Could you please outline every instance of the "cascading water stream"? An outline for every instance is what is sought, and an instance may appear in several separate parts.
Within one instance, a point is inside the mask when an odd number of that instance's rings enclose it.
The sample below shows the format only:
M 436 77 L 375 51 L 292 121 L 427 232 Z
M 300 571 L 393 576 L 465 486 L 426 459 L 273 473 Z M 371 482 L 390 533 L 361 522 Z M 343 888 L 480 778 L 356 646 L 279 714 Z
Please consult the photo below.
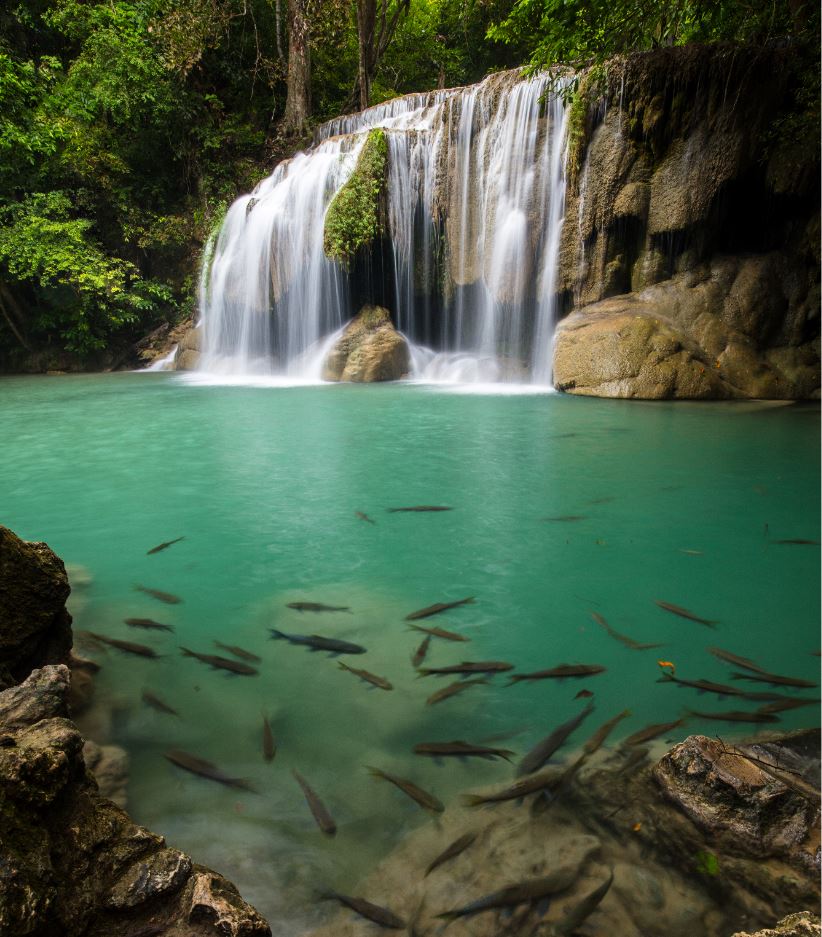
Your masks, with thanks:
M 201 311 L 204 328 L 203 370 L 236 376 L 277 374 L 318 380 L 331 337 L 358 310 L 353 308 L 351 274 L 323 254 L 324 215 L 333 197 L 350 176 L 369 129 L 384 128 L 388 145 L 387 236 L 379 248 L 386 252 L 384 295 L 396 324 L 411 344 L 412 379 L 425 380 L 549 382 L 559 244 L 564 212 L 565 111 L 548 75 L 523 80 L 517 73 L 503 73 L 468 88 L 410 95 L 321 126 L 314 147 L 282 164 L 253 193 L 236 200 L 223 223 L 201 291 Z

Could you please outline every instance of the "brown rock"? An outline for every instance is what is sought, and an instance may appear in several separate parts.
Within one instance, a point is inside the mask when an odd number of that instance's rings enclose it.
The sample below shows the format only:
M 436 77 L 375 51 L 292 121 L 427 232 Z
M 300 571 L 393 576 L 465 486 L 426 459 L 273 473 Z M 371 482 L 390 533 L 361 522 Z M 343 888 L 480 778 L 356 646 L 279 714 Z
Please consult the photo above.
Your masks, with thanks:
M 371 382 L 398 380 L 408 372 L 410 361 L 406 339 L 395 330 L 387 310 L 381 307 L 366 306 L 346 327 L 326 359 L 323 371 L 323 379 L 330 381 Z
M 774 927 L 756 931 L 755 933 L 737 932 L 731 937 L 820 937 L 822 930 L 819 917 L 811 912 L 805 911 L 789 915 L 776 923 Z
M 200 352 L 192 349 L 178 348 L 174 363 L 175 370 L 196 370 L 199 364 L 200 358 Z

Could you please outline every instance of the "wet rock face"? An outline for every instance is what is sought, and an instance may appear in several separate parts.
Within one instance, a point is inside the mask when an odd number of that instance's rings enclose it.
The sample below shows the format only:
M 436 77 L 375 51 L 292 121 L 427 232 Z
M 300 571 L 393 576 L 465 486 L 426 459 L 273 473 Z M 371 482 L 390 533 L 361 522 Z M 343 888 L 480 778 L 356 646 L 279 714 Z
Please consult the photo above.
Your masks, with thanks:
M 409 350 L 405 338 L 398 333 L 391 322 L 388 310 L 377 306 L 366 306 L 346 327 L 339 339 L 327 356 L 323 370 L 323 379 L 330 381 L 375 382 L 397 380 L 407 374 L 410 366 Z
M 202 327 L 193 327 L 184 332 L 180 339 L 174 361 L 174 370 L 196 370 L 200 361 L 203 340 Z
M 752 933 L 738 932 L 731 937 L 820 937 L 822 930 L 819 916 L 806 911 L 789 915 L 781 920 L 772 928 L 768 928 Z
M 264 937 L 271 934 L 268 925 L 221 876 L 193 865 L 189 857 L 165 844 L 164 839 L 134 824 L 123 810 L 101 797 L 83 759 L 83 740 L 75 726 L 66 718 L 69 672 L 65 666 L 47 666 L 33 672 L 24 683 L 0 693 L 0 865 L 0 933 L 41 937 L 98 937 L 115 934 L 127 937 L 138 934 L 223 935 L 227 937 Z
M 33 667 L 46 663 L 59 663 L 67 661 L 71 643 L 71 618 L 64 606 L 70 590 L 63 562 L 43 543 L 23 541 L 7 528 L 0 526 L 0 689 L 26 678 Z

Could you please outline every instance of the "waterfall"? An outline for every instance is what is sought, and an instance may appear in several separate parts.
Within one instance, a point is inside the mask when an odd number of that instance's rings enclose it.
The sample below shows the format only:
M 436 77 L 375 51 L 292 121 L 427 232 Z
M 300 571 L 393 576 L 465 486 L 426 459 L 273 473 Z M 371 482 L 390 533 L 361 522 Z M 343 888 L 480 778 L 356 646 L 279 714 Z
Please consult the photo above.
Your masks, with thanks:
M 379 294 L 411 346 L 412 378 L 425 380 L 549 382 L 559 244 L 564 212 L 565 110 L 548 74 L 525 79 L 515 71 L 492 76 L 475 86 L 406 96 L 323 124 L 312 148 L 279 165 L 254 191 L 233 203 L 223 223 L 201 288 L 200 307 L 204 332 L 202 370 L 231 375 L 285 375 L 317 378 L 332 335 L 354 314 L 355 273 L 326 258 L 323 247 L 323 217 L 334 195 L 350 177 L 369 129 L 384 128 L 388 145 L 387 233 L 375 250 L 381 251 Z

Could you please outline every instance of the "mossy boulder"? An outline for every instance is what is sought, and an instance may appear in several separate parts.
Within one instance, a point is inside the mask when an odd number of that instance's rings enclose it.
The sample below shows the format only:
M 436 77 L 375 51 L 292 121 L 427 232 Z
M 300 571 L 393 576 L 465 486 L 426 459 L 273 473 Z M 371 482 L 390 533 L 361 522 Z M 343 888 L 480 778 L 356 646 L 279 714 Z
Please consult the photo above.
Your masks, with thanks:
M 397 380 L 406 375 L 411 365 L 407 341 L 393 326 L 387 309 L 377 306 L 366 306 L 346 327 L 326 358 L 323 370 L 323 379 L 330 381 L 375 382 Z
M 324 250 L 328 257 L 347 266 L 358 252 L 374 243 L 385 232 L 387 215 L 386 204 L 386 190 L 388 159 L 388 145 L 385 132 L 379 128 L 370 131 L 357 160 L 353 173 L 334 197 L 326 213 L 324 227 Z

